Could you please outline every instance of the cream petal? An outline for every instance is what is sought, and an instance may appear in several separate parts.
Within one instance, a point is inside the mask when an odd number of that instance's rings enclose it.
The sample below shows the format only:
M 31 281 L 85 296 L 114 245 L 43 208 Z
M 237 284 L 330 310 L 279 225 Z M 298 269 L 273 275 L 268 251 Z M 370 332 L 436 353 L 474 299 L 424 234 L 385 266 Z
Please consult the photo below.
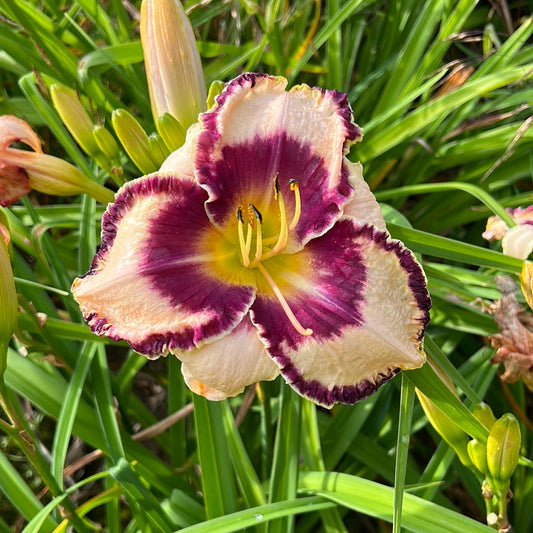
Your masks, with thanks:
M 182 373 L 187 384 L 192 391 L 211 400 L 219 400 L 240 394 L 246 386 L 261 381 L 269 381 L 275 379 L 279 374 L 278 367 L 267 354 L 264 346 L 259 339 L 255 328 L 251 323 L 249 319 L 245 318 L 232 333 L 211 343 L 203 345 L 200 349 L 188 351 L 174 351 L 175 355 L 182 361 Z
M 524 224 L 515 226 L 506 233 L 502 240 L 502 249 L 504 254 L 521 259 L 527 259 L 533 250 L 533 225 L 529 224 Z

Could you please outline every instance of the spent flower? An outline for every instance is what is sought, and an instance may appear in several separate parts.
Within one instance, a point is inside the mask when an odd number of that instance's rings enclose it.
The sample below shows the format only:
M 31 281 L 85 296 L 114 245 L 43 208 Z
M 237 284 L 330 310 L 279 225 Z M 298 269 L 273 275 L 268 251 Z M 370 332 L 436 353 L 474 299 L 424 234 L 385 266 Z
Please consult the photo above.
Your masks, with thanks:
M 77 168 L 71 164 L 59 158 L 43 153 L 39 138 L 27 123 L 22 120 L 10 115 L 2 115 L 0 119 L 0 205 L 5 206 L 10 205 L 33 189 L 46 194 L 63 196 L 76 195 L 84 193 L 103 203 L 107 203 L 113 200 L 113 193 L 108 189 L 89 179 Z M 13 142 L 20 142 L 29 146 L 35 151 L 24 150 L 10 147 Z
M 300 85 L 287 92 L 285 78 L 247 73 L 228 83 L 210 111 L 200 115 L 198 123 L 190 127 L 185 144 L 165 161 L 160 171 L 130 182 L 121 189 L 102 219 L 102 243 L 89 271 L 73 283 L 73 293 L 94 333 L 128 341 L 135 350 L 152 358 L 171 352 L 182 361 L 182 372 L 191 390 L 215 400 L 238 394 L 247 385 L 281 375 L 299 393 L 326 407 L 338 402 L 353 403 L 369 395 L 401 370 L 419 367 L 425 362 L 422 341 L 430 304 L 425 277 L 412 252 L 388 234 L 379 206 L 361 175 L 361 165 L 345 158 L 349 146 L 362 137 L 345 94 Z

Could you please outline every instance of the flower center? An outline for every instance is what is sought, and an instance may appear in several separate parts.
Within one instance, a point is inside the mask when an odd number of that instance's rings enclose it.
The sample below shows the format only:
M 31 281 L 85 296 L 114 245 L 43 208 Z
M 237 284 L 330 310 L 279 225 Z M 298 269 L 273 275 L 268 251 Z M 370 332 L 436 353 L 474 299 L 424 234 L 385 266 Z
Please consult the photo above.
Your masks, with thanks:
M 293 219 L 288 223 L 286 209 L 277 174 L 274 180 L 274 198 L 278 204 L 280 220 L 279 234 L 263 239 L 263 216 L 253 204 L 248 204 L 247 215 L 247 224 L 245 224 L 242 205 L 237 208 L 238 232 L 241 260 L 243 266 L 250 269 L 255 268 L 262 274 L 280 303 L 284 312 L 295 329 L 301 334 L 307 336 L 312 335 L 312 329 L 304 328 L 297 319 L 273 278 L 263 265 L 264 261 L 284 252 L 288 244 L 290 232 L 295 228 L 299 220 L 301 212 L 301 204 L 298 181 L 290 179 L 289 188 L 294 194 L 295 205 Z M 254 231 L 255 233 L 255 249 L 252 256 L 251 251 Z M 247 227 L 245 237 L 245 225 Z

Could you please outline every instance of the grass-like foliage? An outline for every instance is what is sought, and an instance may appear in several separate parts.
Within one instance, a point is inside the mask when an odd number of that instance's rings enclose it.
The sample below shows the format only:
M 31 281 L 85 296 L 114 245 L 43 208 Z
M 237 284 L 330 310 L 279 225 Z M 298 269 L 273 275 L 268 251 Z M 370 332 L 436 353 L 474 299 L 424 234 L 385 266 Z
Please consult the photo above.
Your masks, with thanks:
M 14 337 L 0 346 L 0 532 L 120 531 L 145 533 L 256 531 L 260 533 L 413 531 L 419 533 L 492 531 L 510 523 L 516 532 L 533 531 L 533 477 L 528 459 L 532 446 L 531 393 L 521 382 L 503 383 L 488 337 L 499 331 L 487 307 L 500 297 L 495 278 L 499 273 L 519 277 L 523 261 L 503 254 L 498 243 L 490 244 L 481 238 L 488 217 L 497 214 L 510 223 L 506 208 L 532 205 L 533 130 L 530 126 L 533 97 L 533 24 L 524 1 L 478 2 L 474 0 L 314 0 L 191 0 L 184 3 L 194 29 L 208 87 L 215 80 L 228 80 L 247 70 L 286 76 L 290 84 L 303 83 L 346 92 L 365 139 L 353 147 L 349 159 L 363 163 L 365 178 L 381 204 L 390 232 L 420 256 L 433 302 L 425 349 L 432 365 L 401 374 L 360 404 L 324 410 L 299 397 L 281 379 L 251 387 L 240 397 L 215 403 L 193 395 L 183 383 L 178 362 L 173 356 L 150 362 L 121 343 L 91 334 L 70 294 L 72 280 L 86 271 L 98 244 L 103 206 L 87 195 L 61 197 L 34 191 L 0 213 L 0 224 L 10 231 L 9 251 L 19 305 Z M 93 121 L 115 137 L 112 115 L 126 109 L 148 135 L 155 133 L 139 35 L 139 1 L 43 0 L 3 0 L 0 4 L 0 115 L 15 115 L 31 124 L 43 143 L 43 151 L 72 163 L 89 179 L 115 190 L 127 181 L 156 169 L 169 151 L 155 136 L 150 137 L 152 160 L 132 157 L 120 145 L 115 155 L 90 153 L 70 135 L 51 101 L 52 86 L 73 88 Z M 489 430 L 472 411 L 483 400 L 497 417 L 513 412 L 521 427 L 521 457 L 511 480 L 512 499 L 506 507 L 507 491 L 492 502 L 482 490 L 483 473 L 457 455 L 471 439 L 485 447 Z M 420 392 L 444 423 L 445 441 L 429 422 L 414 391 Z M 500 444 L 509 440 L 505 423 Z M 447 375 L 457 394 L 440 378 Z

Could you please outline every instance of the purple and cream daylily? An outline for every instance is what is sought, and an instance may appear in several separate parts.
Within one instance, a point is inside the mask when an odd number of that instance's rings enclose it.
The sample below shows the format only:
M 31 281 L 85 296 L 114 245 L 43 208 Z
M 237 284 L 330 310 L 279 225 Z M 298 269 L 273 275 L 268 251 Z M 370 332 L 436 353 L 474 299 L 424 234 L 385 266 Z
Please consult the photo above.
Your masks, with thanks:
M 102 219 L 102 244 L 88 273 L 74 281 L 73 292 L 91 329 L 97 334 L 127 340 L 135 350 L 152 358 L 171 352 L 182 361 L 182 372 L 190 389 L 213 400 L 239 394 L 247 384 L 274 379 L 279 373 L 298 393 L 326 407 L 338 402 L 351 404 L 366 397 L 401 370 L 420 367 L 426 359 L 421 345 L 430 305 L 424 274 L 411 252 L 387 233 L 379 206 L 362 177 L 360 165 L 345 158 L 349 145 L 362 138 L 344 94 L 301 85 L 286 91 L 286 79 L 259 74 L 245 74 L 228 83 L 211 110 L 200 115 L 198 123 L 189 128 L 186 143 L 167 159 L 160 171 L 128 183 L 119 192 Z

